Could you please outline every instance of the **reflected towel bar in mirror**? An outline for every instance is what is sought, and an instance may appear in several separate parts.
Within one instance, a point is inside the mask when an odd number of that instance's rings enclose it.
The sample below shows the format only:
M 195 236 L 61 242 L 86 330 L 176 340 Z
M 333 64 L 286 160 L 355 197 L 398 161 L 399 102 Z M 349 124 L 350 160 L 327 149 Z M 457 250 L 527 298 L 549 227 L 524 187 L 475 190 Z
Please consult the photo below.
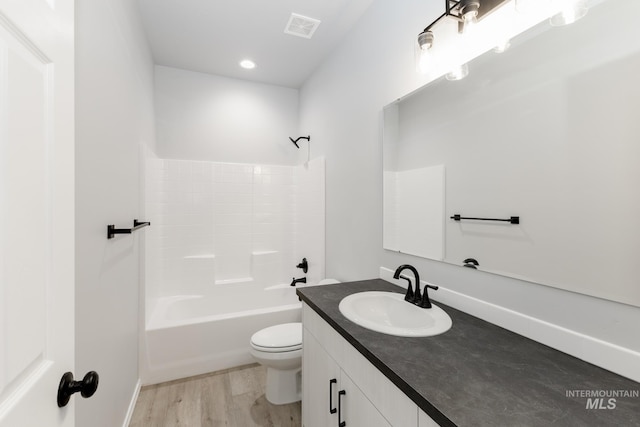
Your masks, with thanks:
M 132 232 L 144 227 L 152 225 L 150 222 L 141 222 L 136 219 L 134 219 L 132 228 L 120 229 L 116 229 L 114 225 L 107 225 L 107 238 L 109 239 L 114 238 L 116 234 L 131 234 Z
M 508 222 L 512 224 L 519 224 L 520 222 L 520 217 L 518 216 L 511 216 L 511 217 L 507 219 L 487 218 L 467 217 L 463 217 L 459 214 L 455 214 L 449 218 L 456 220 L 454 221 L 468 220 L 487 221 L 491 221 Z

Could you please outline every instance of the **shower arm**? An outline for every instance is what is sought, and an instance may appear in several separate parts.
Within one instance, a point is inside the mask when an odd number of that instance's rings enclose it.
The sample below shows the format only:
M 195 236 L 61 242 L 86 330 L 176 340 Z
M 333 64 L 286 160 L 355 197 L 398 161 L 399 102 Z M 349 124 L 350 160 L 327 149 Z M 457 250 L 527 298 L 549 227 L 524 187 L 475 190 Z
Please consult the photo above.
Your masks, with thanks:
M 301 136 L 294 140 L 293 138 L 289 137 L 290 141 L 299 149 L 298 141 L 302 139 L 306 139 L 309 143 L 310 141 L 310 136 Z

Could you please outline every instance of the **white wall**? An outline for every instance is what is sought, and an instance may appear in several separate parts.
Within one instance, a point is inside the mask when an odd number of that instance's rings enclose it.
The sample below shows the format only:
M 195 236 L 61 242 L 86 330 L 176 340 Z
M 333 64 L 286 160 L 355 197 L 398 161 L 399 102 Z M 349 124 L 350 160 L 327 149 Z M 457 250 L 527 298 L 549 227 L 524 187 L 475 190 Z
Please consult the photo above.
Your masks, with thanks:
M 381 141 L 382 107 L 399 95 L 408 93 L 427 79 L 414 72 L 413 45 L 415 37 L 425 24 L 440 14 L 442 4 L 433 4 L 420 0 L 406 0 L 400 5 L 376 0 L 341 46 L 305 84 L 300 91 L 300 127 L 312 135 L 312 156 L 324 155 L 326 159 L 326 197 L 327 276 L 345 280 L 376 277 L 382 260 L 382 150 Z M 300 153 L 302 159 L 307 153 Z
M 134 218 L 140 219 L 139 145 L 154 146 L 153 89 L 153 66 L 146 39 L 142 33 L 136 3 L 128 0 L 77 1 L 76 10 L 76 364 L 75 375 L 80 378 L 89 370 L 96 370 L 100 376 L 99 388 L 91 399 L 76 399 L 77 426 L 111 427 L 123 425 L 138 381 L 139 234 L 119 236 L 108 241 L 106 237 L 106 226 L 130 227 Z
M 164 158 L 208 160 L 221 162 L 293 165 L 297 158 L 297 150 L 288 138 L 296 138 L 298 118 L 298 90 L 194 72 L 162 66 L 155 66 L 155 101 L 158 141 L 158 156 Z
M 426 80 L 415 73 L 413 46 L 416 35 L 442 12 L 440 2 L 426 2 L 422 0 L 406 0 L 399 4 L 382 0 L 376 0 L 343 43 L 301 88 L 300 111 L 301 128 L 313 135 L 313 154 L 326 156 L 327 275 L 343 281 L 379 277 L 378 266 L 384 266 L 393 269 L 402 263 L 411 263 L 421 271 L 423 279 L 451 290 L 510 309 L 564 328 L 638 352 L 640 347 L 636 326 L 640 321 L 640 309 L 634 307 L 556 289 L 388 251 L 382 250 L 382 109 L 384 105 L 420 86 Z M 599 357 L 591 351 L 590 358 L 596 363 L 612 368 L 617 361 Z M 561 339 L 544 335 L 536 338 L 557 348 Z M 583 348 L 578 353 L 588 351 Z

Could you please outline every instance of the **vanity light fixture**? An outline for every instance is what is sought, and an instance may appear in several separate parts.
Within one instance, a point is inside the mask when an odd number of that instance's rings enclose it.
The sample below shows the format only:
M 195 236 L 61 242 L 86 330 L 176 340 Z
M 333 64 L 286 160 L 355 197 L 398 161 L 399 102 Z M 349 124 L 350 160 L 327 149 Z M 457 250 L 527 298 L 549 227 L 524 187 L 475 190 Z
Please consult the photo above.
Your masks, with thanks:
M 486 15 L 493 11 L 503 4 L 511 0 L 445 0 L 445 12 L 434 21 L 427 26 L 418 36 L 417 40 L 416 55 L 417 66 L 418 70 L 424 72 L 429 60 L 429 50 L 433 46 L 435 37 L 432 29 L 438 23 L 446 18 L 450 18 L 458 22 L 458 33 L 468 33 L 476 23 Z M 450 78 L 453 80 L 457 80 L 466 76 L 465 72 L 461 73 L 457 70 L 446 75 L 448 76 L 463 76 L 458 78 Z M 461 68 L 466 67 L 465 63 Z M 468 73 L 468 66 L 465 71 Z
M 458 32 L 461 33 L 465 32 L 485 16 L 510 0 L 445 0 L 445 12 L 423 30 L 418 37 L 419 38 L 426 33 L 431 33 L 431 43 L 433 43 L 433 33 L 431 30 L 437 23 L 446 18 L 450 18 L 458 22 Z
M 586 15 L 588 11 L 587 0 L 563 0 L 564 3 L 560 12 L 550 18 L 550 24 L 553 26 L 562 26 L 572 24 Z

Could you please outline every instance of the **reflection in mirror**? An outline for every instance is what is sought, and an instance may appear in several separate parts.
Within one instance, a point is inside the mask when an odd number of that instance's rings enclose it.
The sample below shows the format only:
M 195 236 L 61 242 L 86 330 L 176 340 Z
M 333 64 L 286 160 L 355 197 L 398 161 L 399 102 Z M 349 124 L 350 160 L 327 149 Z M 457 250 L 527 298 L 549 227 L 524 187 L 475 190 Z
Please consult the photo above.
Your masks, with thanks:
M 500 55 L 490 52 L 472 62 L 471 73 L 464 81 L 450 82 L 441 79 L 384 108 L 384 248 L 463 265 L 469 257 L 478 261 L 478 269 L 625 303 L 640 306 L 640 291 L 636 266 L 640 248 L 640 125 L 637 113 L 640 109 L 640 28 L 633 17 L 640 15 L 640 3 L 636 0 L 608 0 L 592 8 L 587 16 L 572 26 L 551 29 L 546 22 L 517 37 L 508 51 Z M 421 206 L 436 206 L 444 200 L 443 217 L 415 216 L 408 222 L 401 221 L 397 212 L 408 209 L 397 202 L 411 174 L 434 168 L 442 170 L 443 195 L 433 190 L 433 182 L 423 178 L 412 180 L 409 192 Z M 444 224 L 444 253 L 415 253 L 414 242 L 401 243 L 397 236 L 424 238 L 402 229 L 407 225 L 416 230 L 418 221 L 430 222 L 422 228 L 434 230 Z M 520 217 L 520 223 L 483 221 L 455 221 L 449 218 L 455 214 L 471 217 L 498 218 Z M 431 246 L 443 246 L 435 234 Z
M 444 165 L 432 166 L 408 170 L 396 171 L 384 171 L 384 185 L 385 197 L 389 198 L 388 209 L 385 213 L 385 220 L 384 247 L 391 250 L 395 250 L 404 253 L 443 261 L 444 253 Z

